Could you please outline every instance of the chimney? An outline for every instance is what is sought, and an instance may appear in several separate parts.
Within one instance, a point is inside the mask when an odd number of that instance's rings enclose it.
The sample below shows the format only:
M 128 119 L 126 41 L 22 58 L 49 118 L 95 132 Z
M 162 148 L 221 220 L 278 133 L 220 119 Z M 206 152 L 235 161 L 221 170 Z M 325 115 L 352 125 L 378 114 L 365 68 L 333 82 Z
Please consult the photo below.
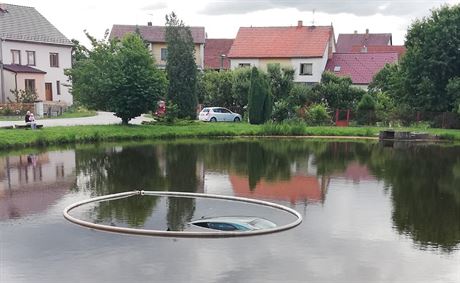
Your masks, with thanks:
M 357 34 L 359 32 L 356 30 L 354 30 L 354 34 Z
M 152 26 L 152 22 L 149 21 L 147 24 L 148 26 Z
M 299 28 L 303 26 L 303 22 L 304 21 L 300 20 L 299 19 L 297 27 Z
M 369 29 L 366 29 L 366 35 L 370 34 L 369 33 Z

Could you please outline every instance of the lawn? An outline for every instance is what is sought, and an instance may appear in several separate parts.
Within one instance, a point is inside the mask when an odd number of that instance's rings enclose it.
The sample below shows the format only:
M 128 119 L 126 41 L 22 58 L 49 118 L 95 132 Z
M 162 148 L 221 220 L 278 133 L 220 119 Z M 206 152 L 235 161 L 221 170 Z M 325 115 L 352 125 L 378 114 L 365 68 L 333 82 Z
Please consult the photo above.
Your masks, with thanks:
M 205 123 L 204 122 L 182 122 L 171 125 L 164 124 L 144 125 L 132 125 L 128 126 L 116 125 L 90 126 L 56 127 L 43 128 L 39 130 L 5 129 L 0 129 L 0 149 L 14 148 L 30 146 L 39 146 L 78 143 L 88 143 L 102 141 L 118 141 L 192 137 L 242 136 L 299 136 L 332 137 L 362 137 L 377 138 L 379 131 L 386 128 L 370 127 L 308 127 L 302 124 L 278 124 L 252 125 L 245 123 Z M 460 130 L 434 129 L 425 129 L 422 131 L 438 135 L 442 138 L 455 141 L 460 141 Z M 400 130 L 420 131 L 420 129 L 408 128 L 401 128 Z

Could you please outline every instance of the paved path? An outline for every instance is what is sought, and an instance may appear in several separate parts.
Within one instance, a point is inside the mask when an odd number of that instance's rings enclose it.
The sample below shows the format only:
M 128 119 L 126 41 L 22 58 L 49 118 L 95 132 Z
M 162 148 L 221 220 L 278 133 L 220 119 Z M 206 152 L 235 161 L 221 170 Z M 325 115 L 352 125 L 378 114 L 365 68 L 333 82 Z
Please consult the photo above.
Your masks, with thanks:
M 121 119 L 115 116 L 114 116 L 112 112 L 97 112 L 96 116 L 80 118 L 65 118 L 61 119 L 57 118 L 53 119 L 47 119 L 37 120 L 37 124 L 41 124 L 45 127 L 66 126 L 89 125 L 98 125 L 117 124 L 121 124 Z M 142 116 L 133 119 L 128 123 L 133 124 L 139 124 L 143 121 L 149 121 L 153 120 L 153 119 Z M 5 126 L 13 126 L 16 124 L 23 124 L 23 121 L 0 121 L 0 127 Z

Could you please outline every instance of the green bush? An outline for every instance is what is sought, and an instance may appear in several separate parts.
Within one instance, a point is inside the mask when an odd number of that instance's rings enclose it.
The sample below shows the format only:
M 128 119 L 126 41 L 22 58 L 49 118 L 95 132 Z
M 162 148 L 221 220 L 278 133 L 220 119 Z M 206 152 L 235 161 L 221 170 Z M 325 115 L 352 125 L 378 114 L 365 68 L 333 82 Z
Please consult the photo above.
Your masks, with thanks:
M 313 104 L 306 110 L 305 117 L 306 123 L 309 125 L 315 126 L 322 125 L 328 125 L 332 124 L 332 122 L 326 106 L 323 104 Z

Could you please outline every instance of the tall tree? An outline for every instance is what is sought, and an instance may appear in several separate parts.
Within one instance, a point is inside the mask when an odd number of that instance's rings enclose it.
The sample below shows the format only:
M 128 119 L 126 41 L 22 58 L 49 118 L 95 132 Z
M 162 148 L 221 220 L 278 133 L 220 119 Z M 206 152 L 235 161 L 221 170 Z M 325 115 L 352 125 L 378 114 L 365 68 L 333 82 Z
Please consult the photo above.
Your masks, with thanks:
M 266 78 L 262 72 L 261 74 L 256 67 L 253 67 L 251 74 L 251 83 L 249 91 L 248 106 L 249 122 L 252 124 L 262 124 L 266 122 L 270 117 L 272 112 L 273 106 L 269 85 Z
M 406 75 L 405 82 L 406 97 L 405 98 L 408 104 L 420 110 L 431 111 L 452 111 L 456 108 L 455 99 L 447 92 L 446 87 L 450 79 L 460 76 L 460 5 L 444 6 L 439 9 L 433 10 L 431 16 L 414 22 L 409 29 L 406 38 L 406 43 L 407 51 L 402 61 L 401 66 Z
M 121 118 L 123 124 L 127 124 L 131 119 L 153 109 L 158 98 L 164 94 L 166 86 L 166 80 L 162 72 L 156 68 L 152 57 L 139 36 L 135 34 L 128 34 L 121 41 L 115 40 L 105 40 L 98 41 L 89 36 L 94 48 L 88 53 L 88 58 L 79 60 L 68 73 L 73 82 L 72 93 L 76 100 L 91 109 L 113 111 L 115 115 Z
M 168 100 L 178 106 L 178 118 L 185 118 L 196 119 L 197 96 L 196 92 L 197 82 L 197 68 L 195 60 L 195 47 L 190 28 L 185 26 L 182 20 L 179 20 L 173 11 L 171 14 L 166 16 L 166 24 L 165 37 L 168 51 L 166 67 L 166 71 L 169 81 L 169 85 L 167 95 Z

